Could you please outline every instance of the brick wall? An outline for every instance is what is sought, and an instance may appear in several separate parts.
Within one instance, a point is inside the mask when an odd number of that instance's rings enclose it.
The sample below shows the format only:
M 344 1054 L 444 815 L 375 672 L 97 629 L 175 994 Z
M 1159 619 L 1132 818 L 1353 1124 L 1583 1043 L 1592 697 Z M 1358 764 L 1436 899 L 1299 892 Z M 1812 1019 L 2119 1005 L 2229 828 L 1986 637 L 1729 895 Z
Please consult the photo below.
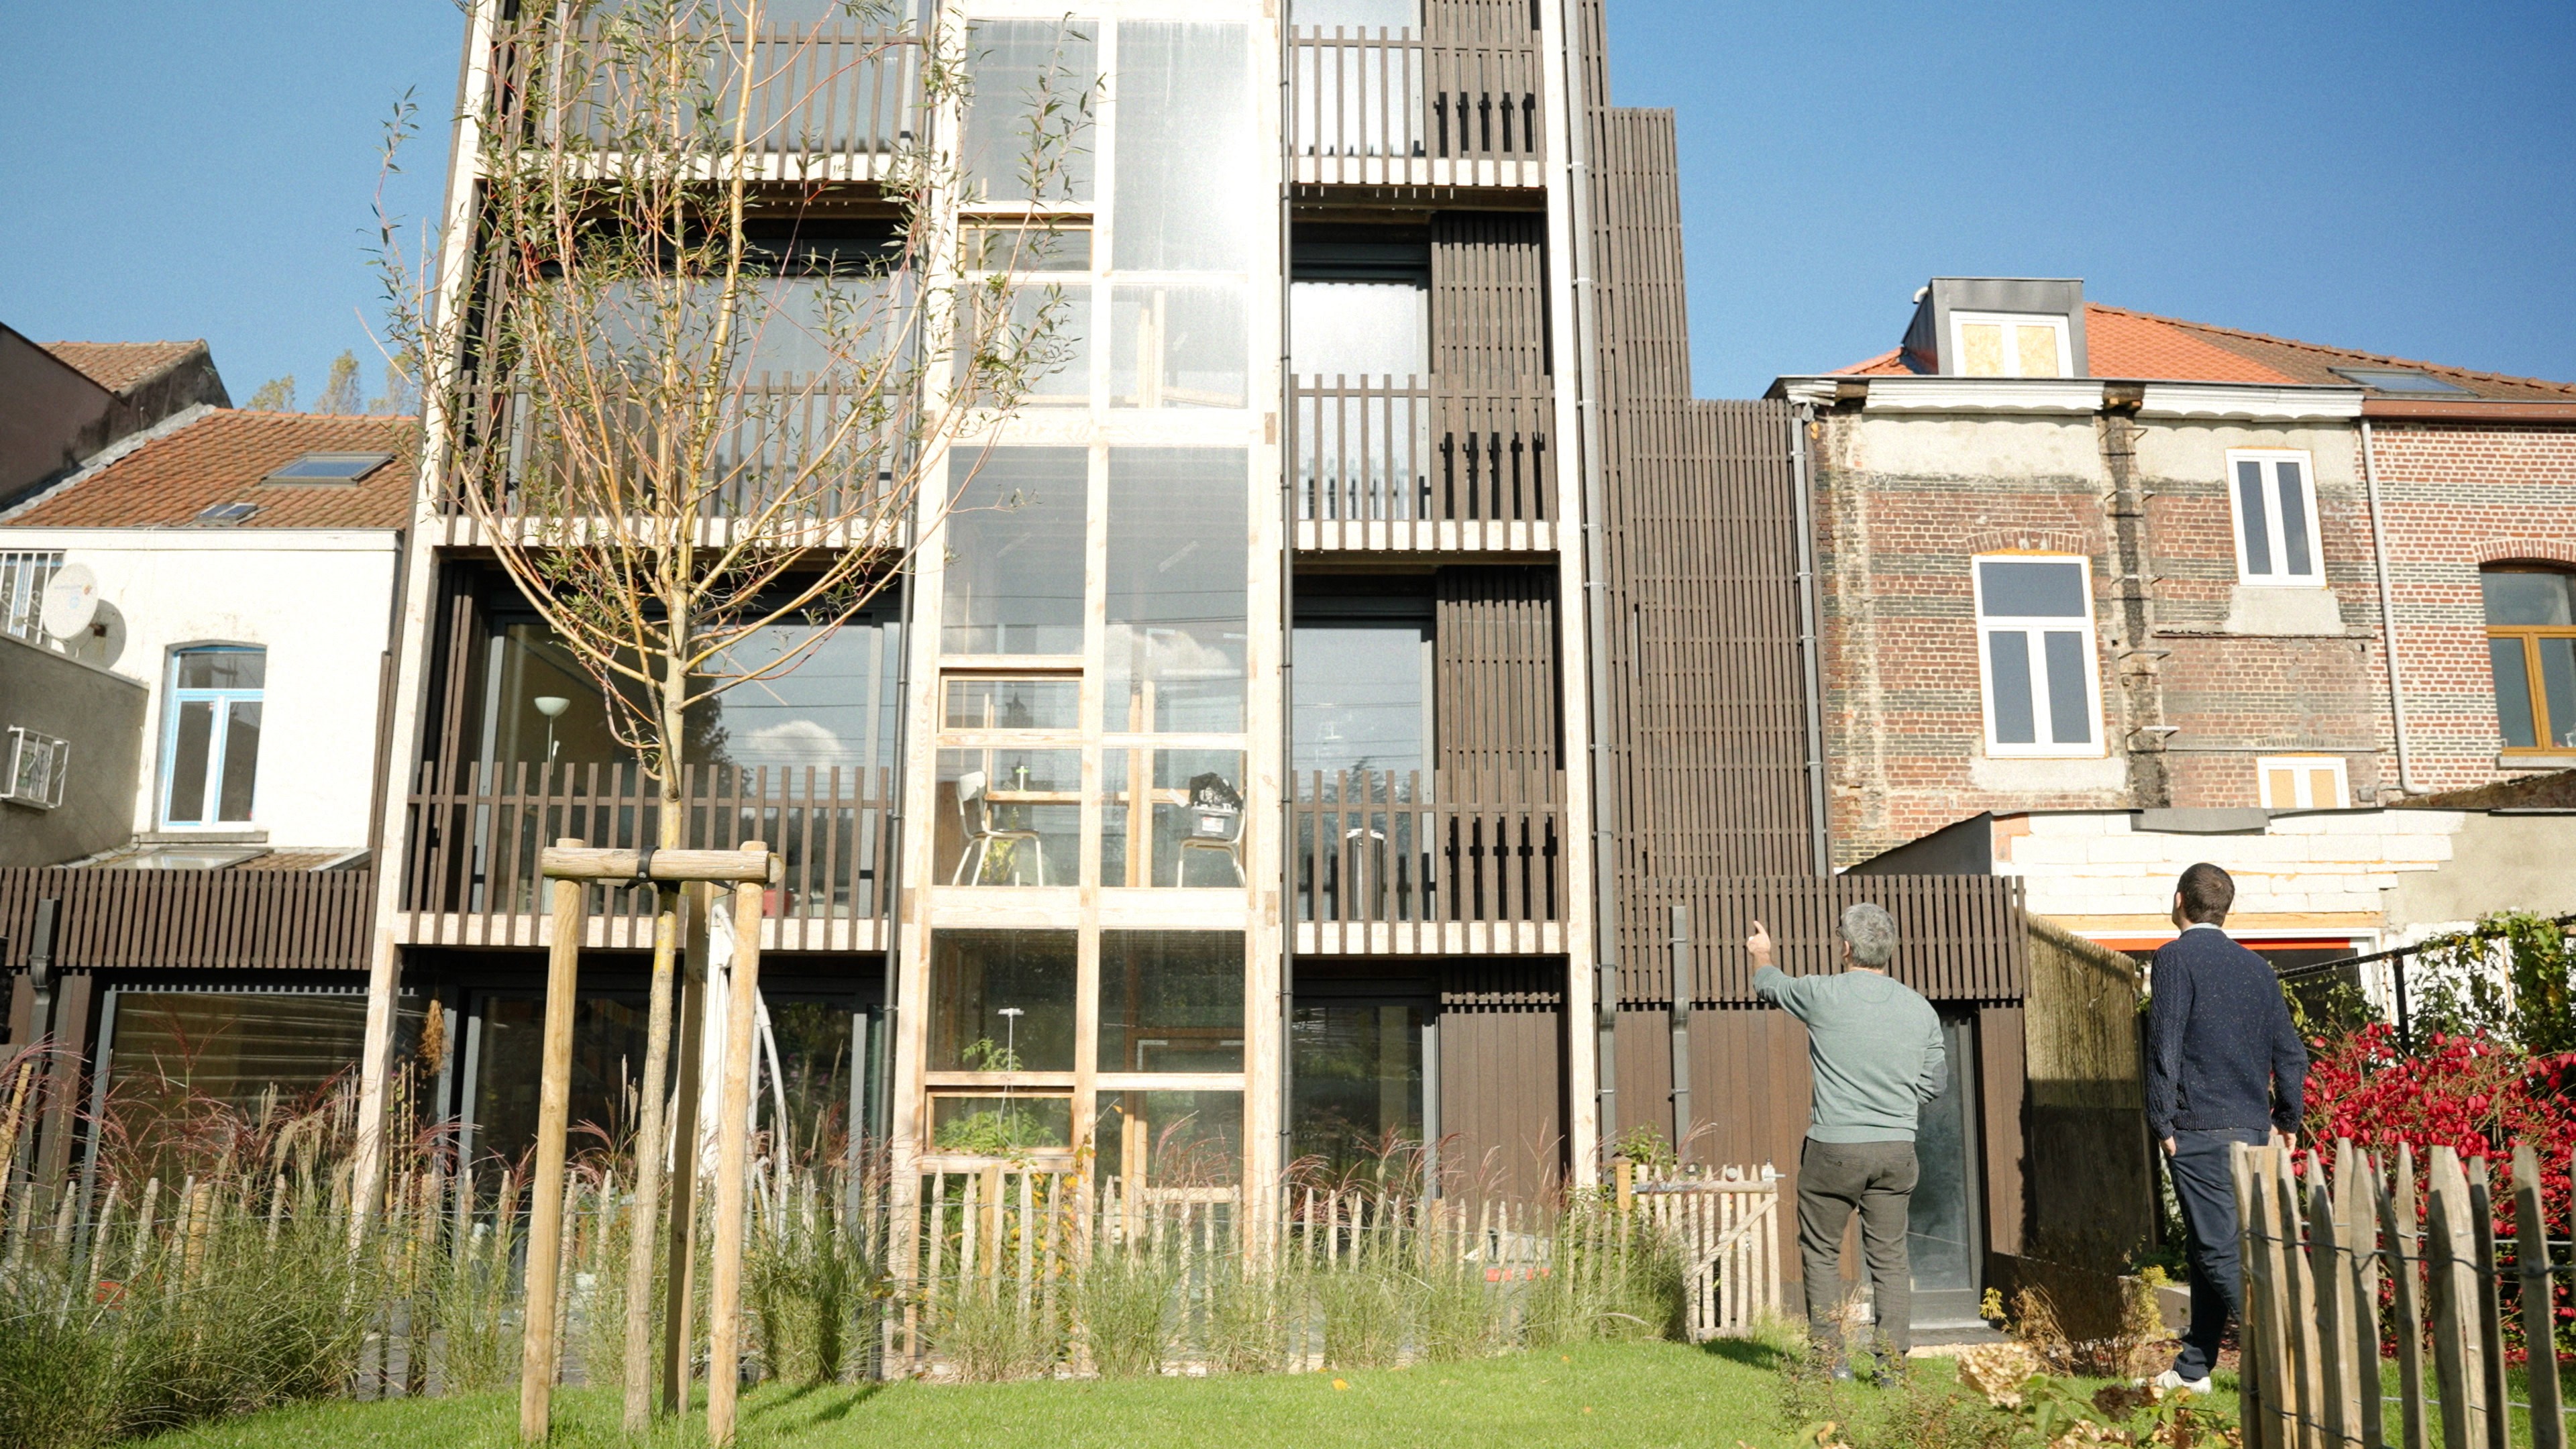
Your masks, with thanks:
M 2487 562 L 2554 562 L 2576 569 L 2576 428 L 2555 425 L 2495 426 L 2374 422 L 2374 459 L 2382 497 L 2410 747 L 2417 785 L 2434 790 L 2468 787 L 2524 772 L 2502 765 L 2477 568 Z
M 2155 632 L 2143 642 L 2124 638 L 2110 509 L 2113 481 L 2099 418 L 1900 416 L 1842 410 L 1821 419 L 1815 441 L 1829 778 L 1836 864 L 1849 864 L 1982 811 L 2254 806 L 2259 801 L 2255 757 L 2279 752 L 2341 755 L 2357 803 L 2373 803 L 2392 774 L 2366 509 L 2354 427 L 2346 422 L 2273 426 L 2155 419 L 2137 423 L 2134 470 L 2143 495 Z M 2104 752 L 2099 759 L 1991 759 L 1985 754 L 1970 559 L 2011 549 L 2080 554 L 2091 559 Z M 2289 627 L 2238 584 L 2225 458 L 2229 448 L 2293 448 L 2310 454 L 2331 608 L 2312 596 Z M 2151 671 L 2152 688 L 2123 690 L 2122 671 Z

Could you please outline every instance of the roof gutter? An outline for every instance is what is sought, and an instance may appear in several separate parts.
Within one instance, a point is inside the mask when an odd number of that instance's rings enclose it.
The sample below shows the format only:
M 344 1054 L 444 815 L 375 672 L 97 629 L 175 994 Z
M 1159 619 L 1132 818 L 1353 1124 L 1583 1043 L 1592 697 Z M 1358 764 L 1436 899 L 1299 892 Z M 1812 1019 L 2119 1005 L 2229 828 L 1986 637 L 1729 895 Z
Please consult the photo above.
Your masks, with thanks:
M 2372 421 L 2366 412 L 2360 423 L 2361 456 L 2369 511 L 2383 650 L 2391 705 L 2392 729 L 2401 793 L 2419 794 L 2424 791 L 2413 775 L 2407 731 L 2398 650 L 2397 628 L 2393 610 L 2393 595 L 2384 528 L 2384 509 L 2376 474 Z
M 2440 400 L 2373 396 L 2365 399 L 2361 410 L 2364 418 L 2398 421 L 2482 422 L 2495 423 L 2556 423 L 2576 425 L 2576 402 L 2457 400 Z

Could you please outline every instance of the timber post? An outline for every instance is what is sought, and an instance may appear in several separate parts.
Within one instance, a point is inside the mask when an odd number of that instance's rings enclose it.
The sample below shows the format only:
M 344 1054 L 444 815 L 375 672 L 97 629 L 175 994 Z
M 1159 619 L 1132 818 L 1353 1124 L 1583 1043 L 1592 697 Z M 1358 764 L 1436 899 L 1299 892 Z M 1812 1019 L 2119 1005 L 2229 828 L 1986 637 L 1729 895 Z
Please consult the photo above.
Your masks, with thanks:
M 589 884 L 604 882 L 737 883 L 737 972 L 756 974 L 761 895 L 777 866 L 760 842 L 746 842 L 745 850 L 623 850 L 584 847 L 578 839 L 565 838 L 540 852 L 539 873 L 553 884 L 536 1159 L 531 1182 L 529 1245 L 523 1336 L 520 1431 L 522 1442 L 541 1443 L 549 1434 L 551 1394 L 559 1353 L 552 1305 L 557 1297 L 578 952 L 586 932 L 585 906 Z M 741 1116 L 749 1108 L 746 1083 L 733 1122 L 734 1163 L 742 1161 Z M 734 1077 L 748 1057 L 747 1048 L 727 1059 L 727 1100 L 735 1100 Z M 739 1326 L 718 1318 L 718 1333 L 736 1340 Z M 739 1227 L 741 1193 L 738 1170 L 733 1195 L 735 1226 Z M 738 1234 L 733 1249 L 737 1311 L 740 1250 Z M 719 1239 L 718 1282 L 722 1286 L 726 1254 Z M 724 1394 L 729 1434 L 732 1392 L 728 1381 Z
M 759 878 L 738 880 L 734 891 L 732 972 L 726 996 L 727 1019 L 722 1064 L 715 1212 L 710 1290 L 708 1438 L 718 1448 L 732 1443 L 739 1383 L 741 1283 L 750 1088 L 757 1002 L 760 938 L 768 860 L 763 842 L 745 842 L 745 853 L 758 852 L 764 864 Z

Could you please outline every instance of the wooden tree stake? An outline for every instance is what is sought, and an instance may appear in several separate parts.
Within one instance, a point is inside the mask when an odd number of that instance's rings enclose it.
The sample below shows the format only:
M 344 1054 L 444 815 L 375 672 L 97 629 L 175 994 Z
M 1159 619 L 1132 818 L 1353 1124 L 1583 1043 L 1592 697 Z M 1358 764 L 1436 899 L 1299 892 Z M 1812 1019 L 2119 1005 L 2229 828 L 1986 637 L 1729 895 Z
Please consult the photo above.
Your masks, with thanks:
M 733 1439 L 739 1378 L 745 1180 L 763 899 L 766 878 L 738 883 L 734 891 L 732 976 L 727 995 L 727 1024 L 722 1071 L 711 1292 L 708 1433 L 711 1445 L 727 1446 Z M 745 842 L 745 851 L 766 852 L 762 842 Z
M 549 1435 L 551 1391 L 559 1357 L 553 1306 L 557 1290 L 578 954 L 585 929 L 585 887 L 577 880 L 554 881 L 548 975 L 544 1011 L 539 1113 L 531 1202 L 523 1322 L 520 1435 L 524 1443 L 542 1443 Z M 558 847 L 579 847 L 577 838 L 558 841 Z

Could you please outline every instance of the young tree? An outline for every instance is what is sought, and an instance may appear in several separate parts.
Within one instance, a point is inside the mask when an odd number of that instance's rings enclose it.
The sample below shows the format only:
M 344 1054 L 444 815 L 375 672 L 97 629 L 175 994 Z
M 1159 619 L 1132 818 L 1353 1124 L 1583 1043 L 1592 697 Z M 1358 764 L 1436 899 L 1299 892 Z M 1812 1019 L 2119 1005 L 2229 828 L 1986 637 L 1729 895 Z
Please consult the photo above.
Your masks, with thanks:
M 821 25 L 771 25 L 761 0 L 626 0 L 494 22 L 492 106 L 468 120 L 483 168 L 468 294 L 431 309 L 380 215 L 379 268 L 395 313 L 391 341 L 407 375 L 421 379 L 441 506 L 470 520 L 516 589 L 597 686 L 613 733 L 658 788 L 657 849 L 686 844 L 692 712 L 729 690 L 794 669 L 906 568 L 928 481 L 925 470 L 960 433 L 1014 409 L 1034 380 L 1063 362 L 1061 296 L 1006 279 L 956 282 L 955 239 L 939 203 L 956 180 L 955 162 L 922 145 L 928 124 L 862 137 L 802 134 L 803 95 L 871 67 L 911 79 L 905 114 L 920 118 L 965 99 L 957 46 L 900 30 L 864 3 Z M 658 893 L 627 1282 L 626 1417 L 631 1431 L 650 1421 L 650 1318 L 678 917 L 676 889 Z M 1051 75 L 1025 96 L 991 98 L 1026 111 L 1014 165 L 1032 197 L 1056 197 L 1088 124 L 1093 78 Z M 1031 220 L 978 240 L 1010 251 L 1044 246 L 1045 223 Z M 877 158 L 879 180 L 857 184 L 832 180 L 858 147 Z M 411 124 L 406 108 L 390 132 L 387 163 Z
M 332 361 L 323 389 L 316 402 L 316 412 L 332 415 L 354 415 L 359 412 L 361 395 L 357 378 L 358 364 L 354 351 L 345 351 Z
M 247 409 L 255 411 L 290 412 L 295 410 L 297 385 L 293 374 L 266 380 L 255 390 L 247 405 Z

